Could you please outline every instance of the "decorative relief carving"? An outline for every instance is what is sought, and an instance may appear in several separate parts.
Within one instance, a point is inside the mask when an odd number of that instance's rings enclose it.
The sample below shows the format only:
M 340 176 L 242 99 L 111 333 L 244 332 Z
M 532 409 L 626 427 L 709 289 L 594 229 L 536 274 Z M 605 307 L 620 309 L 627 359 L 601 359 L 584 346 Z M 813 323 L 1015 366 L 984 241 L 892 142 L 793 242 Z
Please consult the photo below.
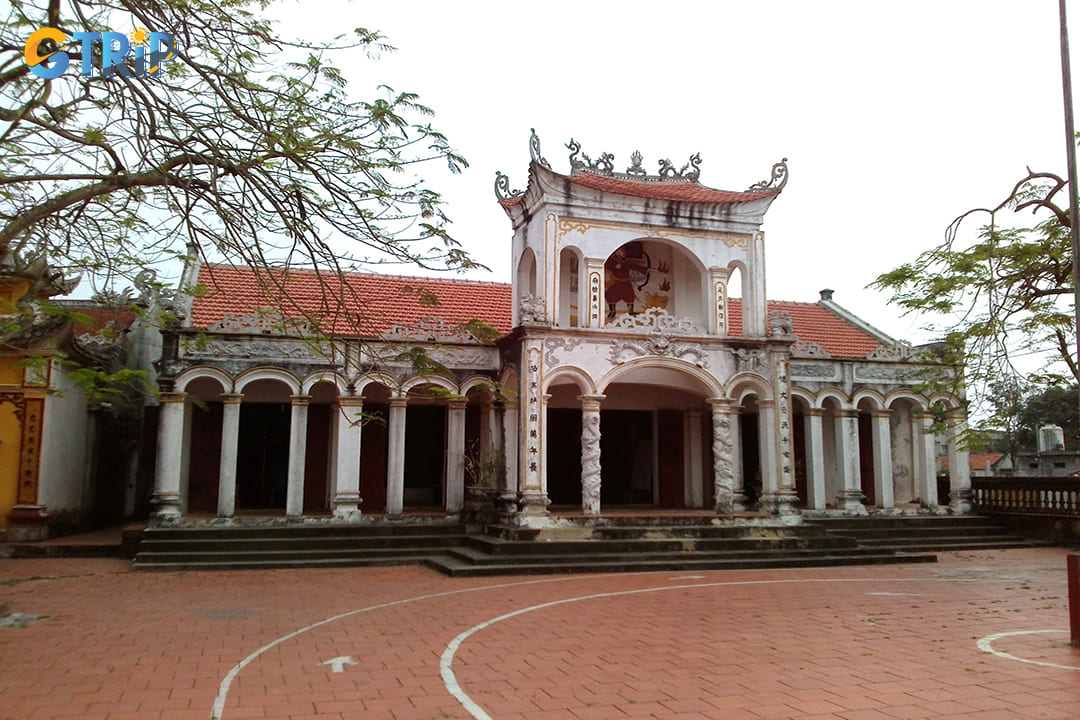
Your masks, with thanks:
M 734 454 L 732 426 L 733 419 L 731 415 L 718 408 L 714 408 L 713 415 L 713 454 L 715 510 L 721 514 L 731 514 L 734 510 L 734 473 L 733 458 Z
M 466 330 L 438 318 L 427 317 L 410 324 L 394 324 L 380 336 L 384 339 L 401 342 L 465 342 L 472 343 L 476 342 L 475 337 Z
M 695 153 L 690 158 L 688 163 L 682 167 L 679 171 L 675 171 L 674 167 L 670 160 L 665 159 L 659 161 L 660 170 L 659 175 L 660 179 L 667 181 L 676 181 L 695 182 L 699 179 L 701 158 L 699 153 Z
M 831 354 L 826 351 L 818 342 L 813 342 L 797 339 L 793 346 L 791 351 L 792 357 L 821 358 L 830 358 Z
M 25 396 L 20 392 L 0 392 L 0 404 L 9 403 L 13 406 L 15 417 L 21 424 L 24 418 L 25 400 Z
M 914 354 L 910 345 L 906 343 L 900 343 L 892 346 L 878 345 L 867 357 L 867 359 L 875 360 L 896 361 L 904 361 L 912 358 Z
M 523 325 L 549 325 L 546 316 L 546 307 L 543 298 L 533 295 L 525 295 L 521 297 L 519 308 L 519 322 Z
M 769 332 L 772 337 L 781 337 L 794 336 L 793 324 L 790 314 L 786 311 L 769 311 Z
M 666 309 L 657 307 L 652 307 L 639 314 L 624 314 L 606 325 L 606 329 L 639 331 L 643 329 L 654 329 L 666 332 L 668 334 L 705 334 L 701 327 L 693 323 L 690 317 L 678 319 L 668 313 Z
M 581 465 L 582 505 L 584 513 L 588 515 L 597 515 L 600 511 L 601 480 L 600 419 L 599 408 L 582 411 L 582 435 L 581 442 L 582 448 Z
M 609 361 L 616 365 L 624 363 L 634 358 L 648 355 L 667 356 L 679 359 L 685 359 L 704 369 L 709 367 L 708 357 L 703 349 L 695 344 L 673 342 L 670 334 L 658 329 L 652 331 L 644 341 L 623 341 L 613 340 L 608 355 Z
M 856 365 L 855 370 L 855 380 L 889 383 L 904 384 L 925 379 L 929 369 L 924 366 L 882 366 Z
M 802 378 L 819 378 L 823 379 L 834 378 L 838 375 L 835 365 L 831 363 L 823 364 L 801 363 L 793 363 L 790 367 L 792 375 Z
M 306 320 L 294 318 L 286 318 L 276 311 L 265 309 L 260 309 L 246 315 L 225 314 L 221 320 L 208 326 L 206 330 L 213 333 L 235 333 L 273 335 L 312 335 L 316 334 L 310 324 Z
M 743 348 L 736 348 L 730 350 L 734 358 L 736 367 L 736 372 L 750 371 L 751 372 L 760 370 L 764 363 L 764 355 L 762 351 Z
M 642 154 L 636 150 L 631 154 L 631 164 L 623 174 L 614 172 L 614 157 L 611 153 L 603 152 L 598 160 L 594 161 L 587 155 L 581 152 L 581 145 L 572 138 L 566 146 L 571 152 L 569 159 L 572 173 L 584 172 L 594 174 L 641 181 L 666 182 L 697 182 L 700 176 L 701 156 L 696 152 L 681 169 L 676 171 L 672 162 L 666 159 L 659 161 L 659 173 L 655 176 L 649 176 L 643 166 Z
M 549 368 L 563 364 L 560 355 L 555 352 L 560 349 L 567 352 L 571 352 L 578 347 L 585 341 L 581 338 L 546 338 L 544 342 L 546 350 L 544 358 Z
M 644 236 L 662 238 L 695 237 L 724 243 L 727 247 L 745 249 L 749 248 L 752 236 L 747 234 L 681 229 L 676 232 L 666 228 L 648 225 L 595 220 L 582 220 L 570 218 L 559 218 L 556 240 L 560 240 L 569 233 L 585 234 L 591 229 L 603 229 L 629 232 L 639 237 Z
M 318 349 L 312 344 L 300 341 L 230 339 L 215 339 L 204 342 L 186 342 L 185 354 L 196 356 L 217 356 L 251 358 L 309 359 L 316 356 Z
M 497 351 L 491 348 L 436 347 L 428 351 L 429 356 L 449 368 L 460 369 L 497 369 L 498 359 Z
M 579 152 L 582 146 L 572 138 L 566 146 L 571 152 L 569 159 L 572 172 L 589 172 L 594 174 L 610 176 L 614 174 L 613 155 L 606 152 L 602 153 L 599 159 L 594 162 L 588 155 Z M 580 153 L 581 159 L 577 159 Z

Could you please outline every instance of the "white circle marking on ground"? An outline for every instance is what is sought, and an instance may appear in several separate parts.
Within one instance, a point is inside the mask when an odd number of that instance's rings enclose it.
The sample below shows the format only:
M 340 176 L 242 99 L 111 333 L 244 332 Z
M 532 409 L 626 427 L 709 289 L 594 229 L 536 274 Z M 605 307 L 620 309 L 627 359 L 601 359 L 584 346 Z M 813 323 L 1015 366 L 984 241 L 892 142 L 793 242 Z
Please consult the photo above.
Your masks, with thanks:
M 1034 665 L 1053 668 L 1080 671 L 1080 666 L 1063 665 L 1024 658 L 1005 652 L 997 650 L 993 647 L 993 643 L 997 640 L 1005 637 L 1036 634 L 1066 633 L 1070 632 L 1065 630 L 1049 629 L 1041 630 L 1016 631 L 999 633 L 984 637 L 977 642 L 977 647 L 984 652 L 1003 658 Z

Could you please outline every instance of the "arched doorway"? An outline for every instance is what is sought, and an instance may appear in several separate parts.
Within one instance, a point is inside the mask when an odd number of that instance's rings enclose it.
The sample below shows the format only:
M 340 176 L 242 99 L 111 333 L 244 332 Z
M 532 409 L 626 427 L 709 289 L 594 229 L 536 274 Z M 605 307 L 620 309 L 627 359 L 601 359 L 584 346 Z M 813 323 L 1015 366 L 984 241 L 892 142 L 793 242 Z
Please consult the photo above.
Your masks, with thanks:
M 287 498 L 291 419 L 291 397 L 293 390 L 280 379 L 257 379 L 242 387 L 244 397 L 240 410 L 237 456 L 237 480 L 236 503 L 237 511 L 284 512 Z
M 187 514 L 216 514 L 218 502 L 223 418 L 223 404 L 221 396 L 225 391 L 220 381 L 214 377 L 202 376 L 188 382 L 185 389 L 192 401 L 188 405 L 188 433 Z

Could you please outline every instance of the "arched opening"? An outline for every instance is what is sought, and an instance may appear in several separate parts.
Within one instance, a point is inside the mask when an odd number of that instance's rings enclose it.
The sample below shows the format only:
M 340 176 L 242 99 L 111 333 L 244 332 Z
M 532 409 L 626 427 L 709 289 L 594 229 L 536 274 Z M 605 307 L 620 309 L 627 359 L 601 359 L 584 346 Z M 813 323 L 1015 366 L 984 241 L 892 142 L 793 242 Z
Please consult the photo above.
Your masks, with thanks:
M 792 433 L 793 470 L 796 492 L 799 499 L 799 505 L 804 508 L 810 507 L 808 458 L 807 439 L 807 403 L 802 397 L 792 396 L 792 421 L 791 425 Z
M 443 507 L 445 500 L 445 478 L 447 418 L 446 393 L 436 386 L 422 385 L 409 390 L 406 411 L 404 480 L 403 506 L 408 509 L 434 509 Z
M 323 513 L 328 510 L 332 475 L 336 469 L 334 461 L 337 437 L 336 412 L 340 412 L 337 406 L 339 388 L 331 382 L 321 381 L 313 385 L 309 393 L 311 397 L 307 412 L 307 427 L 303 510 L 305 515 Z
M 240 410 L 238 449 L 236 511 L 270 510 L 284 511 L 287 491 L 291 413 L 290 388 L 282 381 L 274 379 L 260 379 L 247 384 L 242 390 L 244 397 Z
M 526 248 L 523 253 L 519 261 L 516 280 L 516 286 L 515 290 L 517 295 L 515 302 L 519 301 L 522 296 L 529 295 L 537 295 L 537 265 L 535 256 L 531 248 Z
M 578 253 L 570 248 L 565 248 L 560 252 L 559 265 L 559 292 L 557 325 L 561 327 L 578 327 L 582 324 L 580 320 L 580 276 L 583 270 Z
M 760 414 L 757 395 L 749 394 L 743 398 L 740 417 L 741 460 L 743 471 L 743 491 L 748 507 L 756 506 L 763 492 L 763 479 L 760 443 Z
M 199 377 L 187 384 L 186 391 L 192 398 L 187 418 L 188 437 L 187 514 L 216 514 L 218 497 L 222 440 L 223 408 L 221 397 L 224 389 L 218 380 L 210 377 Z
M 364 512 L 376 513 L 385 512 L 386 508 L 389 399 L 391 391 L 384 385 L 377 382 L 369 382 L 358 389 L 365 398 L 363 409 L 365 419 L 361 432 L 360 483 L 361 506 Z
M 486 487 L 494 489 L 499 487 L 505 472 L 505 457 L 502 447 L 502 438 L 501 427 L 496 410 L 496 399 L 492 386 L 484 384 L 474 386 L 467 391 L 466 396 L 464 459 L 463 463 L 465 487 Z
M 551 396 L 547 408 L 546 443 L 547 447 L 546 472 L 548 497 L 553 506 L 564 506 L 576 510 L 582 506 L 581 481 L 581 449 L 582 419 L 581 406 L 577 398 L 583 392 L 577 385 L 564 378 L 560 378 L 561 382 L 549 386 L 548 392 Z M 527 439 L 526 448 L 531 439 Z
M 604 291 L 605 323 L 612 323 L 627 315 L 638 315 L 656 308 L 678 317 L 708 318 L 704 303 L 704 271 L 695 259 L 682 247 L 655 239 L 642 239 L 625 243 L 614 251 L 605 261 L 605 287 Z
M 877 408 L 871 400 L 864 398 L 857 405 L 858 414 L 859 458 L 860 488 L 866 499 L 865 504 L 872 506 L 877 506 L 879 502 L 875 489 L 875 476 L 874 459 L 876 448 L 873 435 L 871 411 Z
M 844 488 L 841 478 L 841 453 L 838 449 L 839 435 L 837 431 L 837 421 L 840 409 L 840 404 L 838 400 L 832 397 L 826 397 L 822 402 L 823 413 L 822 420 L 822 447 L 824 458 L 824 491 L 827 507 L 835 507 L 839 505 L 841 492 Z
M 743 317 L 744 311 L 743 300 L 744 290 L 743 286 L 744 274 L 739 264 L 732 264 L 729 268 L 729 273 L 726 285 L 726 315 L 727 335 L 740 337 L 745 335 Z

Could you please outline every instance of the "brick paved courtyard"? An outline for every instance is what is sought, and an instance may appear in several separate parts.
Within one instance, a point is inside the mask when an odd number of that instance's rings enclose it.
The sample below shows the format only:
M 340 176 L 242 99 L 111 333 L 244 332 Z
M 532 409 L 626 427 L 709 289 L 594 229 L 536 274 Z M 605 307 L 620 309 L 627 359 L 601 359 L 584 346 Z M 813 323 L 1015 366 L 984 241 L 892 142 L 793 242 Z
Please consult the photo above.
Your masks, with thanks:
M 945 553 L 938 564 L 797 570 L 451 579 L 420 567 L 135 574 L 120 560 L 0 560 L 0 648 L 0 719 L 16 720 L 88 718 L 96 720 L 281 718 L 331 720 L 346 718 L 664 718 L 904 720 L 914 718 L 999 719 L 1080 717 L 1080 651 L 1069 647 L 1064 549 Z

